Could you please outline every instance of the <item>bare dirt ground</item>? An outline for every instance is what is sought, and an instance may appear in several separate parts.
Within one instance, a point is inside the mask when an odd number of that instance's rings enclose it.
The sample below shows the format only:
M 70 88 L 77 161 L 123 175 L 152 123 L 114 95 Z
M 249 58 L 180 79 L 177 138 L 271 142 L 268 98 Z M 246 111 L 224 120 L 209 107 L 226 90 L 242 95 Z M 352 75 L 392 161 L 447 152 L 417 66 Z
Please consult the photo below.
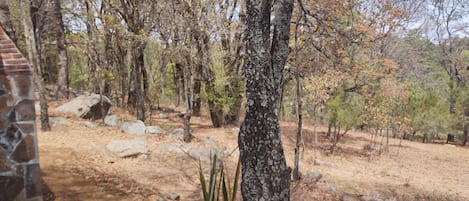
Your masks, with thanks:
M 197 163 L 193 160 L 180 158 L 173 154 L 162 152 L 157 149 L 159 144 L 169 142 L 181 142 L 181 139 L 163 135 L 143 135 L 148 142 L 151 153 L 147 157 L 118 158 L 104 148 L 108 142 L 115 139 L 132 139 L 136 136 L 123 134 L 119 128 L 106 127 L 100 121 L 98 128 L 88 128 L 78 122 L 83 120 L 68 116 L 69 124 L 55 125 L 51 132 L 38 132 L 40 162 L 47 195 L 46 200 L 80 201 L 93 200 L 99 201 L 110 200 L 156 200 L 160 197 L 170 201 L 170 192 L 180 195 L 180 200 L 201 200 L 201 196 L 197 174 Z M 305 149 L 300 168 L 303 174 L 309 171 L 319 172 L 324 175 L 324 179 L 318 180 L 304 179 L 298 182 L 292 182 L 292 200 L 376 200 L 469 200 L 469 149 L 438 144 L 427 144 L 405 141 L 399 146 L 400 141 L 391 139 L 388 152 L 379 155 L 375 153 L 369 159 L 369 152 L 363 148 L 371 139 L 369 134 L 360 132 L 352 132 L 346 135 L 338 145 L 336 155 L 326 155 L 330 143 L 324 134 L 326 128 L 320 127 L 320 148 L 319 159 L 333 164 L 333 167 L 313 165 L 312 150 L 312 126 L 306 126 L 304 131 Z M 201 138 L 208 137 L 230 150 L 236 150 L 237 134 L 233 133 L 231 127 L 219 128 L 212 128 L 208 117 L 193 117 L 192 122 L 193 135 L 197 138 L 191 143 L 199 143 Z M 296 127 L 294 122 L 282 122 L 283 141 L 288 165 L 292 166 L 293 162 Z M 152 125 L 158 125 L 169 131 L 182 126 L 181 119 L 171 113 L 169 119 L 153 119 Z M 234 168 L 239 152 L 235 151 L 233 155 L 224 160 L 228 167 Z M 131 120 L 131 116 L 113 108 L 112 113 L 117 114 L 125 120 Z M 52 110 L 58 103 L 52 103 L 51 116 L 60 116 Z M 158 112 L 153 115 L 158 118 Z

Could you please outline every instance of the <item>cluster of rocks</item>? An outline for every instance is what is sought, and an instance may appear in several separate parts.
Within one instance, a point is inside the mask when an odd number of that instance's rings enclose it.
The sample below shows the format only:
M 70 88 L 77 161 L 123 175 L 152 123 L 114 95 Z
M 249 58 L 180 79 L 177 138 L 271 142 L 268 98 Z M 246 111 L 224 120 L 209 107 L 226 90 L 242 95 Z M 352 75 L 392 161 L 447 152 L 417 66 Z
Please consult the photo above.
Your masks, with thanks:
M 58 107 L 55 111 L 71 114 L 84 119 L 103 119 L 104 125 L 111 127 L 119 128 L 123 133 L 131 135 L 136 135 L 136 138 L 128 140 L 111 140 L 106 146 L 107 149 L 119 157 L 129 157 L 144 156 L 150 153 L 146 139 L 140 135 L 149 134 L 161 135 L 165 134 L 172 137 L 180 137 L 184 136 L 184 129 L 178 128 L 168 132 L 164 129 L 158 126 L 146 126 L 145 123 L 139 120 L 127 121 L 123 121 L 116 115 L 107 114 L 111 105 L 109 98 L 98 94 L 90 94 L 88 95 L 82 95 Z M 177 143 L 162 144 L 159 148 L 169 152 L 177 154 L 183 158 L 188 156 L 194 158 L 199 159 L 204 162 L 210 162 L 211 155 L 216 153 L 221 157 L 227 153 L 226 148 L 221 148 L 212 140 L 208 138 L 201 141 L 206 144 L 200 147 L 193 145 L 181 145 Z M 53 125 L 65 125 L 70 124 L 69 119 L 62 117 L 51 117 L 50 120 Z M 89 121 L 80 121 L 79 124 L 89 128 L 95 128 L 99 125 Z M 164 111 L 158 116 L 162 119 L 169 118 L 167 113 L 172 111 Z

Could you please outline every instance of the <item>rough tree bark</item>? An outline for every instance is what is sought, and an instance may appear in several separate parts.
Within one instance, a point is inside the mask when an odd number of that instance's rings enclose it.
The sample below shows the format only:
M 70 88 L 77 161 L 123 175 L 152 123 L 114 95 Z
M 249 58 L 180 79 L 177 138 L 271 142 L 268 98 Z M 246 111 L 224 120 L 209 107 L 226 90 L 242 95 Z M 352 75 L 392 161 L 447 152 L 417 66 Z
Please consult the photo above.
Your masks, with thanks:
M 31 9 L 27 9 L 31 7 L 31 2 L 26 0 L 19 1 L 22 8 L 23 13 L 22 22 L 24 30 L 25 40 L 27 48 L 28 54 L 28 59 L 32 66 L 33 66 L 34 70 L 33 77 L 34 75 L 34 81 L 39 91 L 40 101 L 40 110 L 41 131 L 50 131 L 51 129 L 49 122 L 48 105 L 46 97 L 46 93 L 43 82 L 40 64 L 40 60 L 38 56 L 37 46 L 36 41 L 36 37 L 31 16 L 32 16 Z
M 190 120 L 192 115 L 193 107 L 193 101 L 192 101 L 194 97 L 193 88 L 193 69 L 192 62 L 189 62 L 188 68 L 184 68 L 184 85 L 186 109 L 184 116 L 184 135 L 183 139 L 186 143 L 191 141 L 193 137 L 190 130 Z
M 290 23 L 293 5 L 293 0 L 277 0 L 273 6 L 272 1 L 266 0 L 253 1 L 246 0 L 247 15 L 246 46 L 246 54 L 244 68 L 246 80 L 246 86 L 247 108 L 244 121 L 241 126 L 238 142 L 242 167 L 242 179 L 241 192 L 244 200 L 267 200 L 272 201 L 289 200 L 290 190 L 290 171 L 287 167 L 281 141 L 277 107 L 280 94 L 280 87 L 283 76 L 284 67 L 289 51 L 288 43 L 290 35 Z M 275 17 L 273 22 L 271 22 L 272 13 Z M 273 25 L 273 33 L 271 33 L 271 25 Z
M 57 29 L 56 36 L 57 40 L 58 60 L 59 73 L 58 74 L 58 83 L 57 98 L 69 98 L 68 92 L 68 88 L 69 84 L 68 79 L 68 71 L 67 58 L 65 42 L 66 42 L 65 33 L 64 23 L 62 18 L 62 14 L 61 1 L 59 0 L 54 0 L 54 9 L 57 25 Z
M 296 90 L 297 114 L 298 121 L 297 128 L 297 132 L 295 148 L 294 162 L 293 175 L 293 179 L 296 180 L 300 180 L 299 164 L 300 156 L 300 147 L 302 140 L 302 100 L 301 87 L 300 66 L 298 53 L 299 49 L 298 44 L 298 32 L 299 24 L 302 15 L 299 15 L 296 21 L 294 38 L 295 60 L 296 71 L 295 74 L 296 86 Z M 282 88 L 282 94 L 283 92 L 283 86 Z

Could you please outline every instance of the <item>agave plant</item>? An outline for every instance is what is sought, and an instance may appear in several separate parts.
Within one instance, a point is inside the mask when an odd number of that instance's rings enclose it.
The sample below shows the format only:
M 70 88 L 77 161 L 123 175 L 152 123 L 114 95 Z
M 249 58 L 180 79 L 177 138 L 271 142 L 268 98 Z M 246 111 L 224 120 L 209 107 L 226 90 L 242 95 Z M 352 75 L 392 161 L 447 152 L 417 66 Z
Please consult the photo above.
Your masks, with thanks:
M 225 169 L 224 164 L 220 165 L 220 169 L 217 173 L 217 156 L 215 153 L 211 160 L 211 164 L 208 184 L 205 178 L 200 159 L 199 162 L 199 177 L 201 185 L 203 196 L 204 201 L 219 201 L 221 196 L 223 199 L 223 201 L 235 201 L 237 192 L 240 173 L 240 162 L 239 158 L 238 161 L 233 183 L 230 182 L 230 177 L 226 173 Z M 217 178 L 218 180 L 218 187 L 217 184 Z

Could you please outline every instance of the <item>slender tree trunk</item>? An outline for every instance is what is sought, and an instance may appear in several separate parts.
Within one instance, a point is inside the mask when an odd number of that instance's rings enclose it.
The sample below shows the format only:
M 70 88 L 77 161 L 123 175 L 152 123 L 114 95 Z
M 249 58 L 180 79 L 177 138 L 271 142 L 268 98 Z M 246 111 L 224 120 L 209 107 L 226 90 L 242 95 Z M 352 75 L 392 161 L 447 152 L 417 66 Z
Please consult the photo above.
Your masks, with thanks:
M 299 161 L 300 147 L 302 139 L 302 111 L 301 90 L 301 79 L 299 75 L 299 72 L 295 72 L 297 73 L 296 78 L 296 82 L 297 82 L 296 86 L 297 100 L 297 107 L 298 115 L 297 113 L 298 120 L 298 124 L 296 141 L 295 150 L 294 165 L 293 174 L 293 178 L 294 180 L 298 180 L 300 179 L 299 168 Z
M 127 86 L 128 85 L 127 105 L 131 107 L 132 108 L 136 108 L 137 106 L 137 97 L 136 80 L 137 68 L 135 65 L 135 59 L 133 55 L 135 53 L 131 51 L 132 57 L 131 55 L 132 61 L 130 67 L 130 73 L 128 82 Z
M 166 41 L 168 40 L 166 39 L 163 40 L 166 42 L 165 47 L 161 52 L 160 66 L 159 70 L 160 74 L 160 94 L 158 102 L 158 107 L 160 107 L 160 103 L 162 103 L 166 98 L 166 91 L 165 91 L 167 79 L 166 80 L 167 68 L 168 60 L 166 57 L 166 49 L 169 45 Z
M 183 139 L 186 143 L 191 141 L 193 137 L 190 130 L 190 121 L 192 114 L 193 104 L 192 100 L 193 98 L 193 94 L 192 87 L 193 79 L 192 64 L 191 64 L 187 67 L 189 68 L 184 69 L 184 84 L 185 90 L 184 88 L 185 93 L 185 97 L 186 109 L 184 116 L 184 135 Z
M 466 122 L 464 125 L 463 134 L 463 139 L 462 146 L 466 146 L 466 144 L 468 140 L 468 134 L 469 126 Z
M 195 116 L 200 116 L 201 114 L 201 103 L 202 105 L 201 96 L 201 87 L 202 83 L 200 79 L 196 79 L 198 80 L 194 80 L 193 87 L 194 98 L 193 101 L 193 108 L 192 115 Z
M 280 87 L 283 77 L 284 66 L 289 52 L 288 44 L 289 40 L 290 23 L 293 6 L 293 0 L 282 0 L 276 1 L 273 7 L 271 1 L 252 1 L 246 0 L 247 11 L 246 50 L 244 69 L 246 80 L 246 88 L 247 108 L 244 121 L 241 126 L 238 140 L 242 170 L 242 180 L 241 189 L 243 200 L 250 201 L 260 200 L 279 201 L 290 200 L 290 171 L 287 167 L 281 140 L 277 107 L 280 94 Z M 271 40 L 271 23 L 270 23 L 272 8 L 275 18 L 273 31 Z
M 95 42 L 96 42 L 94 37 L 93 24 L 95 23 L 95 19 L 93 11 L 90 3 L 89 0 L 85 1 L 85 5 L 87 13 L 86 21 L 85 24 L 86 24 L 88 40 L 87 47 L 88 64 L 90 75 L 89 80 L 91 91 L 98 94 L 100 93 L 99 76 L 97 68 L 99 65 L 99 54 L 97 48 L 96 50 Z
M 46 89 L 45 91 L 43 80 L 41 75 L 42 75 L 39 56 L 38 55 L 36 40 L 36 36 L 35 34 L 31 16 L 32 14 L 29 9 L 31 6 L 30 1 L 24 0 L 20 0 L 20 4 L 22 8 L 23 14 L 22 22 L 24 30 L 25 40 L 28 51 L 28 58 L 34 69 L 33 77 L 34 75 L 34 81 L 36 85 L 39 90 L 40 101 L 40 105 L 41 111 L 40 110 L 41 131 L 50 131 L 51 129 L 49 122 L 48 107 L 46 96 Z
M 298 44 L 298 32 L 299 22 L 301 19 L 301 15 L 299 15 L 296 21 L 295 32 L 294 36 L 295 60 L 296 70 L 295 74 L 296 86 L 296 95 L 298 124 L 297 125 L 297 132 L 295 148 L 294 164 L 293 173 L 293 180 L 300 180 L 299 166 L 299 162 L 300 158 L 299 159 L 300 151 L 300 147 L 302 139 L 302 102 L 301 97 L 302 99 L 301 88 L 301 84 L 300 69 L 298 51 L 299 51 Z M 279 109 L 281 109 L 281 107 L 282 103 L 280 101 L 280 105 Z M 283 86 L 282 89 L 282 93 L 281 93 L 283 96 Z M 283 99 L 282 96 L 281 99 Z
M 331 134 L 332 130 L 332 123 L 330 122 L 329 121 L 328 126 L 327 137 L 329 138 Z
M 213 72 L 209 69 L 209 77 L 206 83 L 206 86 L 207 94 L 209 94 L 209 97 L 207 101 L 208 103 L 211 121 L 213 126 L 216 128 L 220 127 L 224 124 L 223 119 L 223 111 L 220 107 L 215 101 L 213 97 L 218 97 L 220 96 L 216 90 L 215 87 Z
M 58 26 L 57 29 L 57 39 L 58 61 L 58 65 L 59 69 L 58 78 L 58 85 L 57 98 L 61 99 L 62 98 L 69 98 L 68 88 L 69 84 L 68 79 L 68 71 L 67 58 L 65 42 L 66 42 L 65 30 L 62 15 L 61 0 L 54 0 L 55 7 L 54 11 L 56 16 L 56 21 Z
M 314 106 L 313 113 L 314 111 L 313 118 L 314 122 L 313 129 L 314 140 L 313 145 L 313 161 L 316 166 L 318 163 L 318 158 L 317 154 L 318 150 L 318 141 L 317 124 L 318 126 L 316 110 L 317 106 L 315 104 Z
M 184 68 L 182 64 L 178 63 L 176 63 L 175 66 L 174 76 L 174 80 L 176 88 L 176 106 L 179 106 L 183 100 L 184 102 L 185 100 L 186 94 L 184 89 L 186 88 L 184 84 L 185 83 L 184 72 Z

